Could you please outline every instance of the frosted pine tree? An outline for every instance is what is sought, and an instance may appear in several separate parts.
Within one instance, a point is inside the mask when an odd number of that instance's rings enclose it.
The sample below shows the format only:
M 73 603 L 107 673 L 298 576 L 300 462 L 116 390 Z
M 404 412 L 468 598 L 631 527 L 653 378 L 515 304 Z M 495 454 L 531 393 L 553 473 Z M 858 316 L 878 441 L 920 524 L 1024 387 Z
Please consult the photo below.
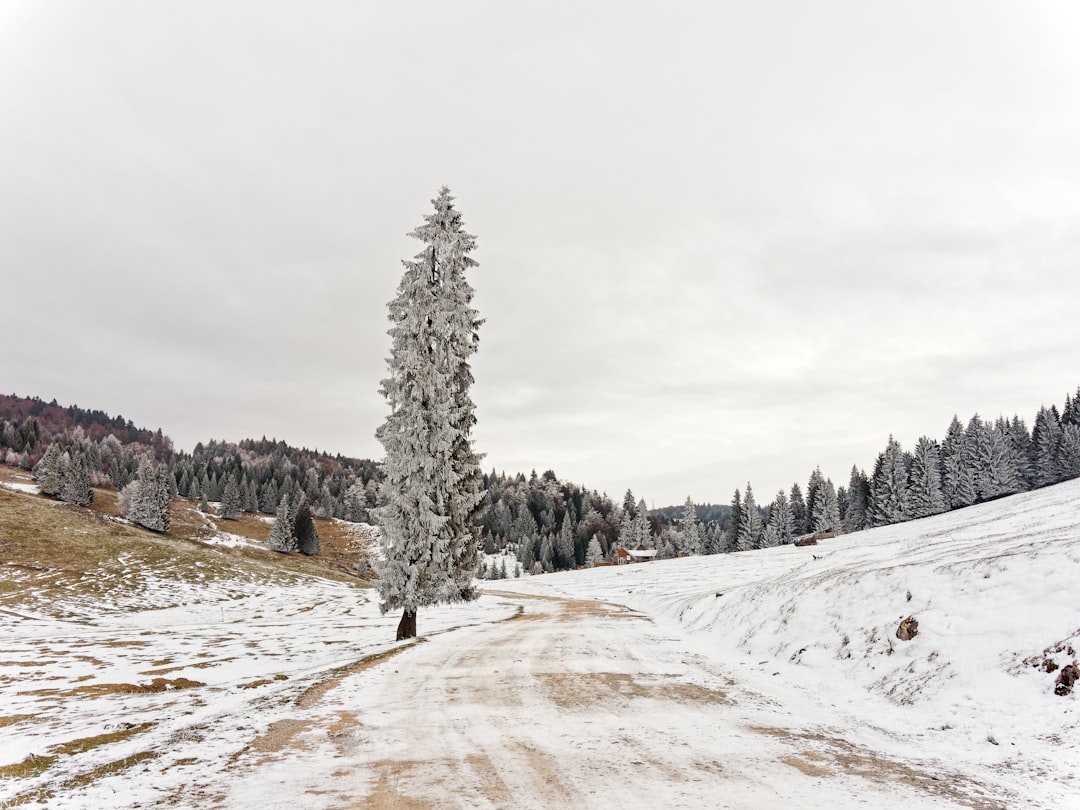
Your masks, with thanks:
M 48 496 L 58 496 L 61 488 L 61 461 L 62 453 L 57 443 L 52 443 L 33 469 L 33 474 L 38 483 L 41 493 Z
M 913 453 L 910 481 L 910 509 L 913 518 L 920 518 L 944 512 L 946 507 L 941 481 L 941 469 L 939 448 L 935 441 L 923 436 L 918 441 Z
M 954 415 L 940 450 L 942 470 L 942 489 L 946 507 L 950 509 L 959 508 L 973 504 L 977 497 L 974 482 L 974 475 L 965 455 L 966 436 L 958 417 Z
M 973 470 L 975 490 L 979 501 L 985 501 L 1020 491 L 1019 473 L 1013 461 L 1011 446 L 1007 436 L 999 428 L 985 422 L 976 414 L 969 423 L 966 430 L 966 441 L 964 453 L 968 466 Z
M 767 521 L 762 535 L 761 546 L 765 549 L 785 544 L 791 541 L 792 516 L 789 503 L 783 490 L 780 490 L 770 507 Z
M 637 539 L 637 524 L 635 520 L 633 512 L 624 508 L 621 519 L 618 537 L 619 544 L 628 549 L 636 548 Z
M 800 535 L 808 533 L 809 529 L 809 516 L 806 502 L 799 485 L 796 481 L 792 486 L 790 494 L 790 500 L 795 534 Z
M 853 464 L 849 480 L 848 493 L 848 506 L 843 519 L 843 529 L 847 532 L 859 531 L 867 527 L 867 509 L 869 494 L 869 482 L 864 472 L 860 470 Z
M 763 529 L 762 517 L 757 507 L 750 484 L 748 482 L 740 518 L 737 539 L 738 544 L 737 549 L 743 551 L 759 548 Z
M 61 486 L 59 494 L 62 501 L 82 506 L 88 506 L 93 503 L 93 492 L 90 485 L 90 478 L 82 452 L 74 451 L 74 456 L 64 453 L 61 462 Z
M 294 527 L 294 512 L 289 494 L 285 493 L 282 497 L 277 509 L 276 516 L 267 541 L 269 549 L 284 553 L 293 552 L 299 550 L 299 546 Z
M 1063 473 L 1060 464 L 1060 446 L 1062 438 L 1062 426 L 1056 407 L 1049 408 L 1041 407 L 1036 417 L 1033 430 L 1033 456 L 1032 461 L 1034 482 L 1037 487 L 1049 486 L 1063 479 Z
M 556 539 L 555 554 L 555 567 L 561 569 L 571 569 L 575 567 L 574 540 L 570 511 L 568 509 L 564 514 L 562 524 Z
M 554 571 L 555 548 L 554 537 L 551 533 L 545 534 L 540 546 L 540 552 L 538 560 L 544 572 L 550 572 Z
M 301 501 L 295 512 L 293 519 L 293 533 L 296 540 L 297 550 L 307 556 L 317 556 L 321 550 L 321 541 L 309 508 L 305 501 Z
M 470 437 L 476 418 L 469 391 L 473 379 L 468 359 L 476 352 L 481 321 L 471 304 L 473 292 L 464 274 L 477 263 L 468 256 L 476 247 L 475 238 L 467 233 L 447 187 L 433 200 L 434 210 L 411 235 L 425 244 L 414 260 L 403 262 L 405 269 L 395 298 L 389 304 L 392 346 L 388 363 L 390 374 L 380 388 L 392 411 L 376 434 L 385 449 L 383 503 L 375 517 L 382 528 L 383 559 L 378 568 L 382 611 L 402 609 L 397 639 L 416 637 L 416 613 L 420 606 L 471 600 L 477 596 L 472 580 L 479 564 L 478 537 L 473 525 L 483 506 L 482 473 Z
M 1080 425 L 1072 422 L 1065 422 L 1061 428 L 1061 437 L 1059 443 L 1058 462 L 1057 467 L 1063 480 L 1080 477 Z
M 794 515 L 790 503 L 782 489 L 777 492 L 770 514 L 770 519 L 775 525 L 778 540 L 780 544 L 788 544 L 793 542 L 794 528 Z
M 681 520 L 683 540 L 682 544 L 685 552 L 690 555 L 697 555 L 702 554 L 704 550 L 700 526 L 697 520 L 696 509 L 691 498 L 688 496 L 684 505 L 683 516 Z
M 239 487 L 233 474 L 229 474 L 223 490 L 221 505 L 221 518 L 229 520 L 237 520 L 241 513 L 243 504 Z
M 822 490 L 824 485 L 824 478 L 819 466 L 812 473 L 808 481 L 806 492 L 806 505 L 808 516 L 806 532 L 817 532 L 826 530 L 819 527 L 819 522 L 823 525 L 825 521 L 825 507 Z
M 840 527 L 839 506 L 835 487 L 830 479 L 820 480 L 813 487 L 808 487 L 808 491 L 813 491 L 814 494 L 811 507 L 812 531 L 816 533 L 837 531 Z M 820 479 L 820 471 L 817 469 L 816 473 Z
M 136 478 L 125 487 L 124 494 L 127 505 L 127 517 L 133 522 L 153 531 L 168 532 L 170 525 L 170 505 L 171 497 L 166 479 L 169 475 L 164 465 L 159 465 L 147 456 L 140 461 Z
M 259 502 L 259 511 L 266 514 L 274 513 L 280 500 L 277 486 L 273 476 L 261 487 Z
M 635 519 L 636 539 L 635 547 L 639 547 L 648 549 L 653 547 L 652 531 L 651 524 L 649 520 L 647 505 L 644 498 L 640 498 L 636 509 L 637 515 Z
M 1060 421 L 1063 426 L 1070 424 L 1080 428 L 1080 386 L 1073 396 L 1066 395 L 1064 406 L 1060 416 Z
M 890 435 L 885 451 L 878 456 L 871 482 L 870 509 L 870 526 L 883 526 L 901 522 L 910 519 L 907 460 L 899 443 Z
M 586 553 L 586 561 L 589 566 L 593 566 L 603 558 L 603 552 L 598 537 L 594 534 L 589 542 Z
M 1003 429 L 1009 439 L 1010 449 L 1014 466 L 1019 476 L 1021 488 L 1025 491 L 1032 489 L 1034 477 L 1032 462 L 1033 446 L 1031 434 L 1028 430 L 1024 421 L 1018 416 L 1014 415 L 1012 420 L 1003 425 Z

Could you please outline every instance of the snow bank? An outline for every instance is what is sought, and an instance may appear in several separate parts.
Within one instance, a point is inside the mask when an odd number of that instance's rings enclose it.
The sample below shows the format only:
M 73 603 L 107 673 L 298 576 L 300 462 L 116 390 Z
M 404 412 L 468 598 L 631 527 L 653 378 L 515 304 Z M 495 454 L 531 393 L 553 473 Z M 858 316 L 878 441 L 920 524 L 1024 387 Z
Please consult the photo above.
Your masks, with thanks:
M 826 540 L 815 546 L 665 561 L 547 575 L 514 582 L 514 590 L 616 601 L 642 611 L 670 630 L 685 634 L 691 647 L 714 660 L 736 667 L 766 693 L 802 692 L 815 704 L 834 707 L 841 725 L 870 724 L 947 756 L 1020 769 L 1067 770 L 1078 779 L 1077 695 L 1058 697 L 1053 690 L 1056 672 L 1045 672 L 1046 659 L 1058 667 L 1075 660 L 1080 647 L 1080 480 L 930 518 Z M 918 634 L 908 642 L 895 637 L 900 620 L 910 615 L 918 620 Z

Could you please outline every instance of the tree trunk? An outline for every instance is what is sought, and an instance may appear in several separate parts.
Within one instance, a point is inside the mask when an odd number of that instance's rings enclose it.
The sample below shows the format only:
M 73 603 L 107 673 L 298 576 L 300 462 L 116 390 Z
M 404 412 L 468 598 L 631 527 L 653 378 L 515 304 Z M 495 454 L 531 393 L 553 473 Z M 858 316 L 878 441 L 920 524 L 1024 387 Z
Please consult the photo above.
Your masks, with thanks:
M 396 640 L 399 641 L 416 637 L 416 611 L 406 608 L 403 612 L 401 619 L 397 628 Z

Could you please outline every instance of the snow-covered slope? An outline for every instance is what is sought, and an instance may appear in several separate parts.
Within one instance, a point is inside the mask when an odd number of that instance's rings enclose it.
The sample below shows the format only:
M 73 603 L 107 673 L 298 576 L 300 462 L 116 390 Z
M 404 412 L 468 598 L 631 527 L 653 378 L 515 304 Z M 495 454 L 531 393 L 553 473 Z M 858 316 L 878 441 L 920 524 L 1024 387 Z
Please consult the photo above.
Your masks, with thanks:
M 930 518 L 826 540 L 815 546 L 676 560 L 536 577 L 513 583 L 513 590 L 598 599 L 626 604 L 685 634 L 696 651 L 734 668 L 739 678 L 789 701 L 800 693 L 815 722 L 831 716 L 836 727 L 872 726 L 925 752 L 1018 775 L 1020 794 L 1036 799 L 1044 787 L 1046 800 L 1075 795 L 1069 783 L 1080 778 L 1077 695 L 1055 696 L 1053 684 L 1062 667 L 1080 654 L 1080 481 L 1075 481 Z M 896 638 L 897 625 L 908 615 L 918 619 L 918 635 L 908 642 Z M 1046 660 L 1060 668 L 1048 674 Z

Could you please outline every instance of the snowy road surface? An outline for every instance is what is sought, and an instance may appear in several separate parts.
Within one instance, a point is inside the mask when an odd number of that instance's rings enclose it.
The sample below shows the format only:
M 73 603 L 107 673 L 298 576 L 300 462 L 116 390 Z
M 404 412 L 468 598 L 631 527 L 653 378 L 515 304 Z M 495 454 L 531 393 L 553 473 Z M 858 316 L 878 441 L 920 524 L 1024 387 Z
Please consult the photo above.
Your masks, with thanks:
M 291 724 L 272 731 L 237 761 L 224 807 L 294 807 L 300 795 L 305 807 L 392 808 L 685 808 L 1004 807 L 992 790 L 954 773 L 947 763 L 882 755 L 872 730 L 855 735 L 827 722 L 836 707 L 807 707 L 797 695 L 788 703 L 743 688 L 736 674 L 686 651 L 685 639 L 668 637 L 646 616 L 608 602 L 501 595 L 484 597 L 519 601 L 523 611 L 511 620 L 439 634 L 339 684 Z

